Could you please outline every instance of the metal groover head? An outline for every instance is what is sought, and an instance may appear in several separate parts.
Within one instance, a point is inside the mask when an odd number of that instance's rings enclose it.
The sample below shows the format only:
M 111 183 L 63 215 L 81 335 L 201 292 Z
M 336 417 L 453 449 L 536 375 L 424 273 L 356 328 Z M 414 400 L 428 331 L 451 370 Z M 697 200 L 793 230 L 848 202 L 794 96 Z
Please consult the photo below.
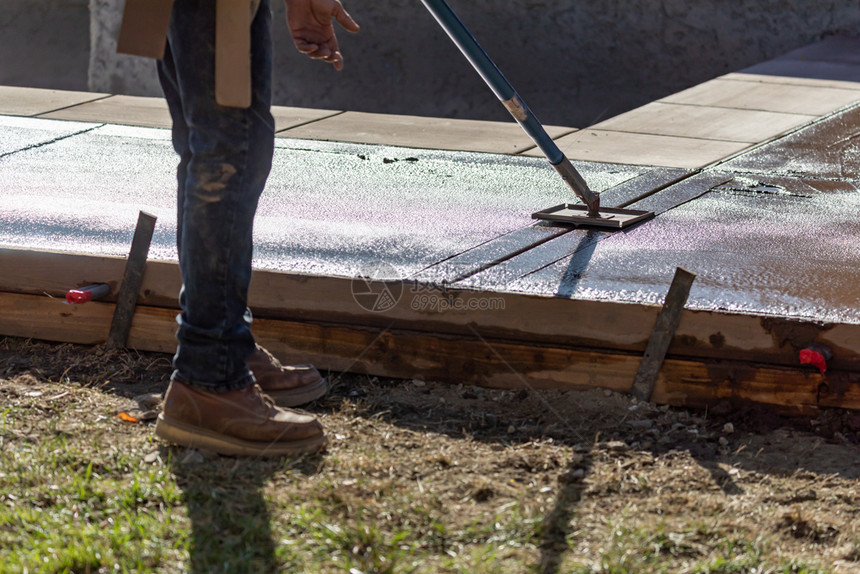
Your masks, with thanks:
M 585 181 L 576 169 L 572 165 L 569 160 L 565 157 L 559 164 L 553 165 L 562 178 L 572 189 L 575 193 L 586 205 L 588 209 L 588 215 L 596 217 L 599 213 L 600 202 L 598 194 L 590 189 Z

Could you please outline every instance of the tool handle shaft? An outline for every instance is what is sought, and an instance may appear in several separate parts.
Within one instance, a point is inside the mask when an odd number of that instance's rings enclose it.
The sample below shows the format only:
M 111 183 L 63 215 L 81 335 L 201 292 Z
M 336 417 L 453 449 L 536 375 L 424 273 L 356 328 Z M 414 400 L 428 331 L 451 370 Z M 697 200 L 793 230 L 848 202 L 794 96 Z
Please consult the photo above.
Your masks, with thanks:
M 564 155 L 547 133 L 536 117 L 526 105 L 513 87 L 458 17 L 444 0 L 421 0 L 425 6 L 499 99 L 509 110 L 528 135 L 543 152 L 552 165 L 556 165 L 564 161 Z
M 574 192 L 588 207 L 590 215 L 597 215 L 599 208 L 599 196 L 589 188 L 585 181 L 571 164 L 509 82 L 446 2 L 445 0 L 420 0 L 464 55 L 527 134 L 536 144 Z

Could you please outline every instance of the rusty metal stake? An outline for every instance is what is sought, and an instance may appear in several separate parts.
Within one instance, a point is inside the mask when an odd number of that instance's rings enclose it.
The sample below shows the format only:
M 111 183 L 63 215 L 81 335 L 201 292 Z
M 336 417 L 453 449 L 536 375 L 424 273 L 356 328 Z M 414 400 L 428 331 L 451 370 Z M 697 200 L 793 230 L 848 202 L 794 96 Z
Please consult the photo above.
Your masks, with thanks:
M 125 347 L 135 310 L 153 234 L 155 223 L 157 218 L 153 215 L 140 211 L 122 281 L 118 291 L 115 309 L 106 345 L 110 348 Z
M 678 266 L 668 292 L 662 309 L 657 319 L 631 389 L 631 394 L 639 400 L 650 401 L 653 392 L 657 377 L 680 320 L 681 314 L 688 298 L 691 287 L 696 275 Z

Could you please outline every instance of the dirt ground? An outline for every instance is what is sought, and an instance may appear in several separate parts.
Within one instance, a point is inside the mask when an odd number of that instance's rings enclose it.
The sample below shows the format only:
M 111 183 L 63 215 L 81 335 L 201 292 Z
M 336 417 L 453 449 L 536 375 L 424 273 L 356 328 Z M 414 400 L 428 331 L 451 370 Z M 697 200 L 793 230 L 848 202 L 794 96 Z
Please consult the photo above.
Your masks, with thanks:
M 860 413 L 829 411 L 815 417 L 785 418 L 761 409 L 738 409 L 726 404 L 704 412 L 656 406 L 605 390 L 582 392 L 508 391 L 332 373 L 333 392 L 308 409 L 322 417 L 331 445 L 311 477 L 292 496 L 329 484 L 337 485 L 337 506 L 325 510 L 348 523 L 360 505 L 362 515 L 384 522 L 407 512 L 397 504 L 426 505 L 448 531 L 444 552 L 451 556 L 468 550 L 471 538 L 453 532 L 482 532 L 509 522 L 512 509 L 535 524 L 513 549 L 494 557 L 501 566 L 479 571 L 609 572 L 860 572 Z M 0 440 L 7 454 L 47 427 L 50 418 L 72 437 L 77 420 L 96 416 L 97 428 L 148 465 L 162 465 L 166 450 L 151 439 L 153 420 L 170 373 L 169 356 L 0 338 L 0 411 L 18 413 L 4 420 Z M 447 570 L 432 549 L 426 550 L 427 569 L 369 568 L 342 571 L 469 571 L 469 567 Z M 216 455 L 192 452 L 173 455 L 204 461 Z M 118 412 L 131 413 L 138 423 L 120 422 Z M 12 500 L 0 490 L 0 505 Z

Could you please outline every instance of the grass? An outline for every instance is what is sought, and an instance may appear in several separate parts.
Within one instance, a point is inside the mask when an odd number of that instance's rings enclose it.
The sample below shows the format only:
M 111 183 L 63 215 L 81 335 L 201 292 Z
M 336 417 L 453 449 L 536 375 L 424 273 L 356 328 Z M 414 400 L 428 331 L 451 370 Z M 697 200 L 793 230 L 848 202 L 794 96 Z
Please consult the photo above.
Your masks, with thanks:
M 826 571 L 806 564 L 803 560 L 774 559 L 768 541 L 751 539 L 748 533 L 736 533 L 724 539 L 725 533 L 716 532 L 704 538 L 698 530 L 667 530 L 666 525 L 661 523 L 650 529 L 610 528 L 609 543 L 597 550 L 598 557 L 587 564 L 572 562 L 562 571 L 574 574 L 611 574 L 634 573 L 650 574 L 684 572 L 695 574 L 822 574 Z
M 220 457 L 162 445 L 153 438 L 151 425 L 122 423 L 116 416 L 130 401 L 103 388 L 93 376 L 81 385 L 73 372 L 58 369 L 59 376 L 31 368 L 19 376 L 0 376 L 0 573 L 186 572 L 201 573 L 233 572 L 372 573 L 566 574 L 657 573 L 721 574 L 738 573 L 825 573 L 834 556 L 856 564 L 860 559 L 860 537 L 851 520 L 856 482 L 827 479 L 840 491 L 831 499 L 843 501 L 832 516 L 821 517 L 813 507 L 761 511 L 771 522 L 747 510 L 764 504 L 771 492 L 756 493 L 754 477 L 735 498 L 716 492 L 710 474 L 673 450 L 662 457 L 634 450 L 621 451 L 598 441 L 586 446 L 569 441 L 510 436 L 506 424 L 477 440 L 461 423 L 442 433 L 453 416 L 450 398 L 436 423 L 424 417 L 438 398 L 426 396 L 431 407 L 416 402 L 407 409 L 426 427 L 417 429 L 406 417 L 392 421 L 389 409 L 392 387 L 353 401 L 337 395 L 317 409 L 333 442 L 328 454 L 294 459 L 257 460 Z M 742 519 L 731 507 L 737 502 L 749 515 Z M 509 399 L 513 408 L 522 408 L 522 397 Z M 610 417 L 602 410 L 585 421 Z M 463 407 L 464 416 L 472 416 L 472 403 Z M 503 400 L 493 399 L 492 408 L 504 408 Z M 133 360 L 122 367 L 134 374 Z M 624 405 L 618 417 L 630 416 Z M 814 558 L 826 551 L 830 559 Z

